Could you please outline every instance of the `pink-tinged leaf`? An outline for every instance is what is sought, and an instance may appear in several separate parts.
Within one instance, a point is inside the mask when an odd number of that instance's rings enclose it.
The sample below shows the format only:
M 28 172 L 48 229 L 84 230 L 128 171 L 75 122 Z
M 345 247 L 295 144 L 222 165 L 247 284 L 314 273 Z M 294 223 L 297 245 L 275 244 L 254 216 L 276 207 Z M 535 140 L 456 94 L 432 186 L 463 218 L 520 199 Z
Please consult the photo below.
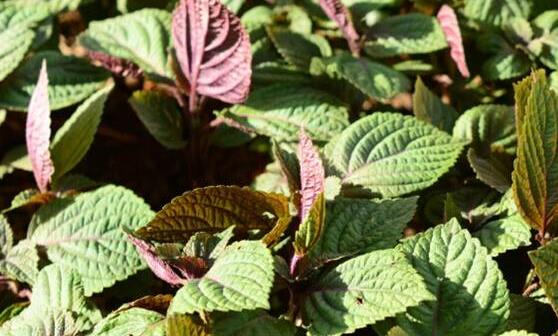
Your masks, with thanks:
M 181 69 L 190 86 L 190 110 L 195 111 L 197 94 L 214 98 L 225 102 L 234 104 L 243 102 L 248 96 L 251 80 L 251 50 L 249 37 L 243 28 L 239 19 L 217 0 L 181 0 L 173 15 L 172 32 L 177 59 Z
M 136 78 L 140 77 L 142 75 L 142 71 L 137 65 L 132 62 L 97 51 L 87 51 L 87 56 L 93 61 L 98 62 L 101 66 L 117 76 L 127 77 L 128 76 Z
M 466 61 L 464 48 L 463 46 L 461 33 L 456 15 L 453 9 L 447 5 L 443 5 L 440 9 L 437 15 L 437 19 L 440 24 L 445 35 L 446 40 L 450 48 L 450 54 L 457 66 L 459 71 L 463 76 L 468 78 L 470 75 Z
M 299 141 L 297 154 L 300 164 L 301 199 L 301 217 L 300 215 L 301 221 L 304 221 L 318 196 L 324 191 L 325 173 L 323 165 L 319 153 L 313 145 L 312 141 L 302 128 L 299 134 Z
M 54 172 L 54 167 L 49 150 L 51 130 L 50 127 L 51 123 L 48 93 L 48 79 L 46 61 L 43 61 L 36 87 L 33 93 L 28 107 L 28 111 L 26 123 L 26 142 L 28 154 L 30 159 L 35 179 L 38 187 L 41 192 L 46 192 L 52 176 Z
M 135 237 L 131 234 L 129 234 L 128 237 L 131 242 L 135 245 L 138 252 L 143 258 L 145 260 L 149 267 L 155 275 L 164 281 L 172 285 L 182 285 L 185 281 L 176 273 L 171 265 L 156 255 L 153 246 L 143 240 Z
M 350 13 L 340 0 L 319 0 L 320 5 L 322 9 L 325 13 L 332 21 L 336 22 L 343 34 L 349 45 L 350 51 L 357 56 L 360 52 L 359 36 L 354 27 L 351 17 Z

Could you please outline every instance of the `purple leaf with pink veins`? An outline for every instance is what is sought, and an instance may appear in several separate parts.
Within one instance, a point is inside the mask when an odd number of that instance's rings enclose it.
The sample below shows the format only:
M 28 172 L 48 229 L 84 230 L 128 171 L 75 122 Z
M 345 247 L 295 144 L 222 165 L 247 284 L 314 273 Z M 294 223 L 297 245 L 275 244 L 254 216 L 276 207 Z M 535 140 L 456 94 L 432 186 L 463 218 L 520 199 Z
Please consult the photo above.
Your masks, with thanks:
M 305 133 L 304 129 L 301 129 L 299 135 L 299 141 L 297 153 L 298 159 L 300 163 L 301 201 L 301 221 L 304 221 L 319 194 L 324 191 L 325 171 L 319 153 L 313 145 L 311 138 Z
M 353 24 L 350 13 L 340 0 L 320 0 L 319 2 L 322 9 L 325 13 L 332 21 L 336 22 L 348 43 L 350 49 L 353 54 L 358 55 L 360 54 L 359 34 L 356 31 Z
M 48 90 L 48 78 L 46 61 L 43 60 L 37 83 L 32 95 L 28 108 L 26 124 L 26 144 L 29 157 L 36 182 L 38 187 L 41 192 L 46 192 L 54 171 L 54 167 L 49 148 L 51 131 L 50 127 L 51 123 Z
M 173 15 L 172 31 L 177 59 L 181 69 L 189 84 L 189 105 L 191 113 L 197 110 L 197 95 L 203 95 L 233 104 L 242 103 L 248 96 L 251 80 L 251 61 L 252 57 L 249 37 L 243 28 L 239 19 L 217 0 L 181 0 Z
M 440 9 L 437 15 L 437 19 L 440 24 L 446 38 L 447 43 L 450 47 L 450 54 L 457 66 L 459 71 L 464 77 L 468 78 L 470 75 L 466 61 L 464 48 L 463 46 L 461 33 L 456 15 L 453 9 L 447 5 L 443 5 Z

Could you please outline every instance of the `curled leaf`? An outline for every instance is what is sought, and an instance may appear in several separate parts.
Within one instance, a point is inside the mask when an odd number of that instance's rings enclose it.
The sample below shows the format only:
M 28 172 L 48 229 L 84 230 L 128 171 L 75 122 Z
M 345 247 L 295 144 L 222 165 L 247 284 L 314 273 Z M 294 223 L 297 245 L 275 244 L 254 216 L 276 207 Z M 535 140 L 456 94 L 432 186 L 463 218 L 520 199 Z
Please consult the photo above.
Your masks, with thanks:
M 196 107 L 196 98 L 197 94 L 208 96 L 229 103 L 242 103 L 248 95 L 251 79 L 251 48 L 248 34 L 244 30 L 239 19 L 217 0 L 181 0 L 173 15 L 172 31 L 178 62 L 184 75 L 189 82 L 190 90 L 190 110 L 194 111 Z
M 152 245 L 143 240 L 137 238 L 129 233 L 128 238 L 135 246 L 138 252 L 146 262 L 154 274 L 161 279 L 166 282 L 172 285 L 179 285 L 184 283 L 184 281 L 173 269 L 171 265 L 158 256 L 156 254 Z
M 28 154 L 31 162 L 35 179 L 38 187 L 41 192 L 46 192 L 52 176 L 54 172 L 54 166 L 51 159 L 49 148 L 50 144 L 51 125 L 48 91 L 48 79 L 46 61 L 43 61 L 36 87 L 33 93 L 29 104 L 26 125 L 26 142 Z
M 325 13 L 332 21 L 336 22 L 348 43 L 350 49 L 352 53 L 357 55 L 360 53 L 359 36 L 355 29 L 351 18 L 350 13 L 340 0 L 319 0 L 319 4 Z
M 450 47 L 450 51 L 451 57 L 457 65 L 459 71 L 463 76 L 468 78 L 470 75 L 466 61 L 464 48 L 463 46 L 461 33 L 456 15 L 453 9 L 447 5 L 443 5 L 440 9 L 437 15 L 437 19 L 444 33 L 447 42 Z

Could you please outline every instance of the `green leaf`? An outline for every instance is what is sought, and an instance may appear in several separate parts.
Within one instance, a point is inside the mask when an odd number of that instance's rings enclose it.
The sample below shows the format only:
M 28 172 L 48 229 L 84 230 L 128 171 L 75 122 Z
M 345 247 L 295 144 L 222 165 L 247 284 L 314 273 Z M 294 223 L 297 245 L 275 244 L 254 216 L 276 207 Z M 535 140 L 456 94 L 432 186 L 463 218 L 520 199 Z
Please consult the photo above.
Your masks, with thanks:
M 407 77 L 399 72 L 380 63 L 377 63 L 363 57 L 357 58 L 347 53 L 342 53 L 333 57 L 324 59 L 314 59 L 311 68 L 311 72 L 315 75 L 325 73 L 333 77 L 341 77 L 350 83 L 365 94 L 373 98 L 384 101 L 394 97 L 398 93 L 409 91 L 411 84 Z
M 0 215 L 0 256 L 4 256 L 8 254 L 8 252 L 12 249 L 13 245 L 13 233 L 11 228 L 5 216 Z
M 466 0 L 465 2 L 464 15 L 470 19 L 478 23 L 493 26 L 499 26 L 510 21 L 514 17 L 528 18 L 531 11 L 532 4 L 530 1 L 516 0 Z
M 93 141 L 104 110 L 104 106 L 108 96 L 115 85 L 112 82 L 93 94 L 77 108 L 77 109 L 56 133 L 52 142 L 50 150 L 55 169 L 53 180 L 57 182 L 60 178 L 76 166 L 86 154 Z
M 417 119 L 427 122 L 449 133 L 451 132 L 458 117 L 457 111 L 450 106 L 445 104 L 425 86 L 420 77 L 418 77 L 415 83 L 415 91 L 413 95 L 413 112 Z
M 78 274 L 70 269 L 57 265 L 49 265 L 42 269 L 33 288 L 33 294 L 30 305 L 14 318 L 3 325 L 0 334 L 5 330 L 10 335 L 18 336 L 24 335 L 31 330 L 35 333 L 31 335 L 70 335 L 90 328 L 101 319 L 101 313 L 86 300 L 81 282 Z M 50 331 L 54 328 L 63 328 L 64 332 L 55 333 Z M 57 320 L 63 316 L 63 321 Z
M 273 259 L 270 252 L 261 242 L 253 241 L 242 241 L 234 243 L 226 248 L 207 273 L 201 278 L 188 281 L 176 294 L 169 308 L 169 313 L 184 313 L 222 311 L 237 311 L 261 308 L 269 309 L 269 298 L 274 276 Z
M 370 27 L 364 49 L 367 54 L 373 57 L 389 57 L 404 54 L 413 54 L 430 53 L 447 47 L 446 38 L 440 26 L 435 17 L 417 13 L 388 17 L 382 20 L 378 23 Z
M 319 264 L 362 253 L 394 247 L 397 242 L 402 236 L 404 227 L 412 218 L 416 209 L 417 197 L 377 201 L 364 199 L 357 199 L 339 198 L 327 203 L 327 215 L 323 233 L 319 241 L 310 254 L 311 264 Z
M 83 59 L 63 55 L 53 51 L 43 51 L 35 54 L 29 58 L 0 84 L 0 108 L 19 111 L 26 111 L 37 80 L 41 64 L 44 58 L 48 64 L 49 74 L 49 100 L 51 110 L 57 110 L 74 104 L 84 99 L 102 87 L 109 75 L 106 71 L 91 65 Z
M 339 265 L 319 278 L 302 304 L 302 317 L 304 325 L 309 325 L 311 335 L 338 335 L 351 332 L 357 329 L 403 312 L 410 307 L 416 306 L 424 300 L 433 299 L 432 295 L 427 291 L 423 281 L 415 270 L 411 266 L 403 254 L 394 250 L 379 250 L 349 260 Z
M 58 265 L 50 265 L 45 267 L 39 272 L 35 286 L 33 288 L 33 295 L 30 306 L 19 316 L 25 318 L 31 315 L 41 317 L 48 309 L 53 308 L 70 311 L 76 313 L 76 318 L 82 324 L 83 328 L 88 329 L 101 320 L 101 313 L 87 301 L 84 295 L 84 290 L 79 275 L 74 270 Z
M 428 73 L 433 71 L 434 67 L 430 64 L 424 62 L 420 60 L 407 60 L 409 61 L 404 61 L 394 64 L 393 67 L 395 70 L 406 73 L 415 74 Z
M 28 306 L 28 302 L 20 302 L 12 304 L 11 305 L 4 309 L 0 312 L 0 331 L 2 330 L 1 328 L 3 324 L 9 320 L 14 318 L 18 315 Z
M 435 296 L 436 300 L 409 309 L 406 314 L 402 314 L 397 317 L 398 325 L 408 333 L 415 336 L 436 334 L 449 336 L 456 335 L 491 335 L 504 331 L 509 314 L 509 302 L 507 286 L 497 264 L 488 255 L 486 249 L 453 219 L 446 224 L 439 225 L 424 232 L 405 240 L 398 248 L 409 256 L 415 268 L 425 280 L 429 291 Z
M 558 198 L 553 195 L 558 187 L 558 162 L 555 143 L 558 139 L 558 95 L 548 85 L 544 71 L 540 70 L 532 74 L 524 85 L 516 85 L 516 95 L 522 97 L 520 101 L 516 100 L 518 117 L 517 126 L 518 148 L 512 178 L 513 182 L 512 186 L 514 198 L 518 211 L 526 222 L 544 237 L 545 232 L 556 233 L 558 229 L 556 223 L 558 219 Z M 519 105 L 526 96 L 526 105 Z
M 256 133 L 271 137 L 276 140 L 297 141 L 300 128 L 304 126 L 306 132 L 315 141 L 326 141 L 340 132 L 348 126 L 348 107 L 332 95 L 303 85 L 291 83 L 270 85 L 252 92 L 246 102 L 242 105 L 236 105 L 221 116 L 230 118 Z
M 179 107 L 174 99 L 156 91 L 137 91 L 130 97 L 129 102 L 141 121 L 153 137 L 160 143 L 167 148 L 172 149 L 179 149 L 184 147 L 186 143 L 183 137 L 183 118 Z
M 77 271 L 82 279 L 86 295 L 89 296 L 113 285 L 116 281 L 123 280 L 145 267 L 133 246 L 127 239 L 123 228 L 137 229 L 145 224 L 154 214 L 141 198 L 124 188 L 108 185 L 91 192 L 82 193 L 70 201 L 58 199 L 39 209 L 35 215 L 38 225 L 31 234 L 31 240 L 36 244 L 46 248 L 48 257 L 52 262 L 64 265 Z
M 533 331 L 535 328 L 536 316 L 535 318 L 536 310 L 536 302 L 531 298 L 516 294 L 510 294 L 510 316 L 508 320 L 507 329 L 510 330 L 522 330 Z
M 0 163 L 0 179 L 6 174 L 12 173 L 14 169 L 19 169 L 27 171 L 32 171 L 31 163 L 27 155 L 27 150 L 25 145 L 21 145 L 13 148 L 6 153 L 2 159 Z
M 489 58 L 482 66 L 482 71 L 485 77 L 490 80 L 506 80 L 519 77 L 528 73 L 532 66 L 532 64 L 527 56 L 521 51 L 516 51 L 512 50 L 508 52 L 501 52 Z
M 29 49 L 33 41 L 35 34 L 32 30 L 20 27 L 12 27 L 9 29 L 5 30 L 0 33 L 0 45 L 2 45 L 2 49 L 0 52 L 0 82 L 13 71 L 20 63 Z
M 530 333 L 526 331 L 522 330 L 512 330 L 504 333 L 500 334 L 500 336 L 538 336 L 538 334 L 534 333 Z
M 175 242 L 186 241 L 195 233 L 201 231 L 209 233 L 218 232 L 233 225 L 239 230 L 245 231 L 255 229 L 265 230 L 266 234 L 262 239 L 266 244 L 270 244 L 277 240 L 291 221 L 288 204 L 288 199 L 283 195 L 260 192 L 244 188 L 229 186 L 216 186 L 196 189 L 175 198 L 161 210 L 149 224 L 137 231 L 137 235 L 144 239 L 155 240 L 163 242 Z
M 207 330 L 208 328 L 195 318 L 187 315 L 180 315 L 174 314 L 167 317 L 166 322 L 166 336 L 208 336 L 213 335 Z
M 463 143 L 432 126 L 411 117 L 393 113 L 376 112 L 371 115 L 363 118 L 354 123 L 343 132 L 339 138 L 334 140 L 332 152 L 327 156 L 339 173 L 345 188 L 362 188 L 367 192 L 380 195 L 384 197 L 396 197 L 426 188 L 433 184 L 437 179 L 452 167 L 463 147 Z
M 256 177 L 252 185 L 252 188 L 259 191 L 277 193 L 282 194 L 288 196 L 290 193 L 288 184 L 286 179 L 282 172 L 281 168 L 277 162 L 272 162 L 266 166 L 265 171 Z
M 217 336 L 258 336 L 262 335 L 271 336 L 294 336 L 296 332 L 294 324 L 286 320 L 274 317 L 270 315 L 265 311 L 261 309 L 238 312 L 216 313 L 212 314 L 213 320 L 213 333 Z
M 535 250 L 528 253 L 530 259 L 534 266 L 535 272 L 539 279 L 541 285 L 544 290 L 545 294 L 557 315 L 558 313 L 558 240 L 554 239 L 545 245 Z
M 287 62 L 303 70 L 308 70 L 312 57 L 331 57 L 332 51 L 326 39 L 321 36 L 312 34 L 303 34 L 295 32 L 282 28 L 275 28 L 269 27 L 267 30 L 268 34 L 278 51 Z
M 165 331 L 164 316 L 159 313 L 149 310 L 141 308 L 132 308 L 121 311 L 117 311 L 110 314 L 96 325 L 90 336 L 161 336 L 165 335 Z
M 34 245 L 30 242 L 26 240 L 22 240 L 15 246 L 8 251 L 0 260 L 0 272 L 10 278 L 33 285 L 38 273 L 38 267 L 39 257 Z
M 530 240 L 531 236 L 530 227 L 517 215 L 507 217 L 489 222 L 482 226 L 481 229 L 473 233 L 473 236 L 479 239 L 482 245 L 486 247 L 490 256 L 496 256 L 508 250 L 516 249 L 521 246 L 526 246 L 530 245 Z
M 132 13 L 100 21 L 91 22 L 88 29 L 79 36 L 79 43 L 89 50 L 101 52 L 128 60 L 136 64 L 146 72 L 172 77 L 168 64 L 168 49 L 171 43 L 170 38 L 171 14 L 167 11 L 155 9 L 144 9 Z
M 511 175 L 513 170 L 513 156 L 504 152 L 497 151 L 489 153 L 486 155 L 481 155 L 474 148 L 470 148 L 467 153 L 467 158 L 478 179 L 489 186 L 503 193 L 507 191 L 511 187 L 512 183 Z
M 324 194 L 322 191 L 316 198 L 306 217 L 300 225 L 296 232 L 293 244 L 296 256 L 304 256 L 312 249 L 319 239 L 323 230 L 325 218 L 325 201 Z

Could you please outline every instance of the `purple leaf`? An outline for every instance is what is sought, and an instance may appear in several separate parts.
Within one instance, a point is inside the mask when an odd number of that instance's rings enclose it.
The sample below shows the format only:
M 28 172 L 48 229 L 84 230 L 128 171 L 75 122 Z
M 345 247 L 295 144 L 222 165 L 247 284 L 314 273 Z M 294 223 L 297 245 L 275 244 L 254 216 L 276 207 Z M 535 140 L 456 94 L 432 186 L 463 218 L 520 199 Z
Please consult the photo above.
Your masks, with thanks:
M 313 145 L 312 141 L 305 132 L 302 127 L 299 134 L 299 141 L 297 154 L 300 164 L 301 198 L 301 221 L 304 221 L 316 199 L 324 190 L 325 172 L 319 153 Z
M 128 237 L 131 242 L 135 245 L 138 252 L 143 258 L 145 260 L 149 267 L 155 275 L 164 281 L 172 285 L 180 285 L 185 282 L 174 270 L 172 266 L 164 260 L 155 254 L 153 246 L 143 240 L 135 237 L 131 234 L 129 234 Z
M 42 193 L 46 192 L 52 176 L 54 172 L 54 167 L 49 150 L 51 130 L 50 127 L 51 124 L 48 91 L 48 79 L 46 61 L 43 60 L 37 83 L 32 95 L 28 108 L 26 124 L 26 141 L 27 149 L 36 182 L 39 189 Z
M 93 61 L 99 62 L 101 66 L 109 71 L 115 75 L 125 77 L 130 76 L 136 78 L 141 77 L 142 71 L 137 65 L 132 62 L 97 51 L 87 51 L 87 56 Z
M 461 33 L 456 15 L 453 9 L 447 5 L 443 5 L 440 9 L 437 15 L 437 19 L 439 22 L 445 35 L 447 43 L 450 47 L 450 54 L 457 66 L 459 71 L 463 76 L 468 78 L 470 75 L 466 61 L 464 48 L 463 46 Z
M 217 0 L 181 0 L 173 15 L 172 30 L 177 59 L 181 69 L 189 83 L 190 110 L 195 111 L 197 94 L 214 98 L 225 102 L 234 104 L 243 102 L 248 95 L 251 81 L 251 49 L 248 35 L 243 28 L 239 19 Z
M 320 5 L 325 13 L 332 21 L 336 22 L 343 34 L 349 45 L 351 52 L 356 55 L 360 54 L 359 36 L 355 29 L 348 9 L 344 6 L 340 0 L 319 0 Z

